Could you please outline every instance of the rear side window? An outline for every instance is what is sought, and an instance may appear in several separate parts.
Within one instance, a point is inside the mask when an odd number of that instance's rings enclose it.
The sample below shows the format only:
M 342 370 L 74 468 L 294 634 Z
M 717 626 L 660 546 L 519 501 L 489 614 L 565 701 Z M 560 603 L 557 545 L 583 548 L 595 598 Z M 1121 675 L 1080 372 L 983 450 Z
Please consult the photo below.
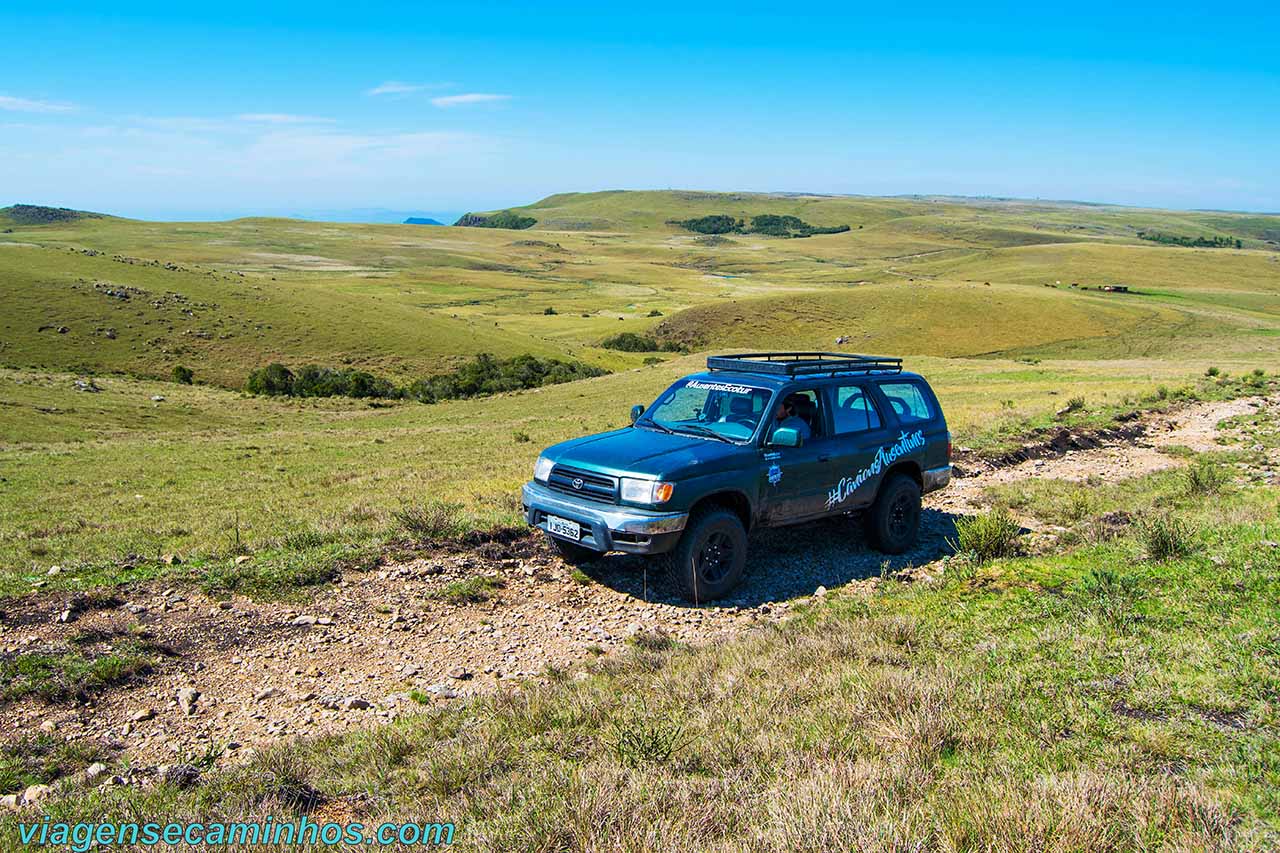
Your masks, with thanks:
M 930 401 L 917 384 L 910 382 L 882 382 L 879 387 L 902 423 L 912 423 L 932 420 L 936 414 Z
M 843 385 L 835 387 L 835 409 L 833 414 L 836 435 L 868 431 L 877 428 L 881 425 L 880 419 L 871 399 L 864 388 L 858 385 Z

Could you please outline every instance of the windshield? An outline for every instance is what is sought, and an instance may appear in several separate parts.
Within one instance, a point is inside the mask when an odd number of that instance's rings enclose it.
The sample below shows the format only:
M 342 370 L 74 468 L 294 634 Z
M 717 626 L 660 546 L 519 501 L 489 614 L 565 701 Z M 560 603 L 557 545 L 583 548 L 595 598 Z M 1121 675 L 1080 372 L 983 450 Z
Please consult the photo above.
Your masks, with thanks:
M 650 423 L 677 432 L 715 436 L 734 441 L 750 440 L 765 413 L 771 393 L 768 389 L 735 384 L 696 379 L 679 381 L 661 395 L 638 422 L 642 426 Z

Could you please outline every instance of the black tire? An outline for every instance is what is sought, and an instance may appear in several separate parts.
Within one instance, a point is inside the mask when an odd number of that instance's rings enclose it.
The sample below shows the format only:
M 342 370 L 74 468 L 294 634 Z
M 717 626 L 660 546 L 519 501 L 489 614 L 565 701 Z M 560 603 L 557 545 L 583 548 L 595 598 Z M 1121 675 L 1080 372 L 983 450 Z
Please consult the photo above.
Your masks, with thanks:
M 747 534 L 741 519 L 731 510 L 715 507 L 710 507 L 693 513 L 676 547 L 669 556 L 669 573 L 680 594 L 687 600 L 696 604 L 722 597 L 735 588 L 740 581 L 745 567 L 747 551 Z
M 586 564 L 591 562 L 602 556 L 600 553 L 579 544 L 552 536 L 548 534 L 547 538 L 554 549 L 565 563 L 575 566 Z
M 901 554 L 916 544 L 921 513 L 921 488 L 912 478 L 902 475 L 896 475 L 883 485 L 874 504 L 866 515 L 865 524 L 868 542 L 876 550 L 889 554 Z

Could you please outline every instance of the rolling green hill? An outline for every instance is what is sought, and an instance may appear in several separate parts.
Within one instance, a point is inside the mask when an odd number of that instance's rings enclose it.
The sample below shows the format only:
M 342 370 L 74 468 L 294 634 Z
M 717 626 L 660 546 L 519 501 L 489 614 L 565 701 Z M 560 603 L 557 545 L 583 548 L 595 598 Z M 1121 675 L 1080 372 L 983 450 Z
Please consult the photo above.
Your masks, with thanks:
M 153 223 L 51 208 L 10 207 L 0 241 L 0 282 L 10 308 L 0 319 L 0 365 L 165 378 L 177 363 L 195 367 L 198 380 L 238 389 L 249 371 L 273 360 L 360 368 L 401 381 L 446 370 L 477 352 L 567 357 L 610 369 L 638 366 L 647 355 L 601 349 L 600 341 L 623 332 L 653 334 L 695 348 L 774 340 L 779 346 L 831 346 L 837 336 L 850 336 L 849 346 L 916 354 L 974 355 L 994 352 L 1082 358 L 1164 354 L 1249 359 L 1267 354 L 1276 333 L 1280 256 L 1266 241 L 1280 217 L 1158 211 L 1081 204 L 922 197 L 884 198 L 773 194 L 621 191 L 556 195 L 511 211 L 513 221 L 536 220 L 530 230 L 319 223 L 261 217 L 214 223 Z M 718 214 L 732 217 L 793 216 L 819 229 L 848 225 L 850 231 L 795 239 L 751 233 L 699 235 L 671 222 Z M 1242 249 L 1189 249 L 1141 240 L 1141 232 L 1212 234 L 1241 240 Z M 1127 284 L 1139 292 L 1122 297 L 1067 292 L 1072 284 Z
M 1178 346 L 1189 346 L 1191 337 L 1209 340 L 1223 333 L 1222 326 L 1160 303 L 1005 284 L 922 282 L 895 282 L 871 284 L 829 293 L 737 300 L 689 309 L 655 326 L 656 337 L 695 349 L 719 347 L 799 348 L 832 349 L 834 338 L 848 336 L 847 348 L 854 351 L 921 354 L 952 357 L 991 355 L 1017 356 L 1030 349 L 1042 354 L 1073 345 L 1086 352 L 1139 341 L 1147 345 L 1124 355 L 1150 357 L 1168 349 L 1176 333 Z

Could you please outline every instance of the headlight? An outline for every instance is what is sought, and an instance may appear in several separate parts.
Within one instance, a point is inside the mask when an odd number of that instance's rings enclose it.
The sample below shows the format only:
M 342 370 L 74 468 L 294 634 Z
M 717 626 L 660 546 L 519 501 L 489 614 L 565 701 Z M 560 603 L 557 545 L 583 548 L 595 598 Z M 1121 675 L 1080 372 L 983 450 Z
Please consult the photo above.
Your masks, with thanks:
M 672 483 L 657 481 L 622 478 L 620 481 L 621 499 L 626 502 L 650 504 L 658 504 L 666 502 L 671 498 L 674 488 Z
M 552 460 L 544 456 L 540 456 L 536 461 L 534 473 L 534 479 L 539 482 L 547 483 L 554 464 Z

